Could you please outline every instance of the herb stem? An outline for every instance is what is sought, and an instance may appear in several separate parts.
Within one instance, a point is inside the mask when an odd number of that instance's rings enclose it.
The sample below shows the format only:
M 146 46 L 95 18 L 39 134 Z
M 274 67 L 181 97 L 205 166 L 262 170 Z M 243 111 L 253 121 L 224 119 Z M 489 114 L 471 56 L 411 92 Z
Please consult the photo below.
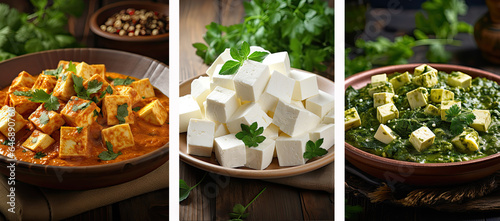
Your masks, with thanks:
M 196 184 L 189 189 L 191 190 L 193 189 L 200 184 L 205 178 L 207 174 L 207 172 L 206 172 L 201 180 Z
M 266 186 L 264 189 L 260 191 L 260 193 L 255 196 L 252 201 L 251 201 L 243 208 L 246 210 L 250 204 L 251 205 L 267 188 Z M 241 218 L 241 215 L 240 216 Z

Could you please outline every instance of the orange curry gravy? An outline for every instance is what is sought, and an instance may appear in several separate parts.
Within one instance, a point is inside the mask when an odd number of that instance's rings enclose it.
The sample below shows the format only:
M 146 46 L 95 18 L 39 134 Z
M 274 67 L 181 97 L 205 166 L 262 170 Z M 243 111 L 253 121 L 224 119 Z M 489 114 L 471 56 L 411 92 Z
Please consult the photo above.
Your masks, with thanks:
M 60 130 L 58 129 L 50 135 L 55 141 L 55 143 L 42 151 L 46 156 L 39 159 L 34 159 L 36 153 L 22 146 L 23 142 L 31 135 L 32 131 L 36 129 L 34 125 L 30 122 L 16 134 L 15 151 L 14 153 L 17 159 L 22 161 L 45 165 L 68 166 L 83 166 L 109 164 L 137 157 L 153 151 L 165 145 L 169 140 L 169 125 L 168 117 L 166 123 L 162 126 L 158 126 L 147 123 L 138 116 L 133 110 L 130 114 L 134 119 L 134 124 L 129 124 L 134 138 L 135 145 L 121 150 L 122 154 L 113 160 L 106 161 L 100 160 L 98 156 L 102 151 L 107 151 L 106 147 L 101 138 L 101 130 L 109 127 L 103 117 L 99 115 L 98 120 L 89 127 L 89 143 L 90 157 L 86 158 L 81 157 L 67 158 L 60 158 L 58 155 L 60 140 Z M 144 99 L 132 107 L 142 107 L 155 99 L 159 99 L 168 112 L 169 108 L 169 98 L 157 89 L 155 89 L 155 97 Z M 10 155 L 9 146 L 0 144 L 0 154 L 6 156 Z M 113 78 L 125 78 L 128 76 L 111 72 L 107 72 L 105 76 Z M 7 138 L 0 133 L 0 141 L 2 142 Z M 8 87 L 1 90 L 7 93 Z M 23 117 L 28 120 L 29 114 Z M 137 78 L 129 77 L 135 80 Z

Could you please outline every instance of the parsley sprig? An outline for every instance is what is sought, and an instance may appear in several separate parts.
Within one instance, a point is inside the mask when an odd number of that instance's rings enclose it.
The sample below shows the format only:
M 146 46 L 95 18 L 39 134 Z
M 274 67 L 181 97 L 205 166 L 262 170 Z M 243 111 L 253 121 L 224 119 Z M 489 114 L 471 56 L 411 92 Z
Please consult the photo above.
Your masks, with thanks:
M 36 89 L 33 91 L 17 91 L 13 92 L 14 95 L 19 96 L 24 96 L 29 97 L 28 100 L 29 100 L 36 103 L 43 103 L 46 110 L 50 111 L 54 111 L 59 109 L 60 104 L 57 97 L 53 96 L 51 92 L 51 94 L 46 93 L 44 90 L 40 89 Z
M 235 47 L 231 47 L 230 49 L 230 53 L 231 57 L 236 60 L 230 60 L 225 62 L 220 71 L 220 75 L 232 75 L 236 73 L 246 60 L 251 60 L 259 62 L 262 62 L 268 54 L 270 53 L 266 52 L 257 51 L 250 54 L 250 46 L 246 41 L 242 42 L 241 46 L 239 50 Z
M 246 209 L 265 191 L 267 187 L 264 188 L 264 189 L 259 192 L 260 193 L 256 195 L 251 202 L 250 202 L 244 207 L 240 204 L 236 204 L 233 208 L 233 212 L 229 213 L 230 219 L 231 217 L 230 221 L 241 221 L 249 215 L 249 213 L 245 213 Z
M 325 139 L 321 138 L 314 142 L 310 140 L 306 143 L 306 150 L 303 155 L 304 158 L 307 159 L 311 159 L 315 157 L 322 156 L 328 153 L 328 151 L 327 150 L 320 147 Z
M 455 104 L 446 111 L 446 119 L 450 121 L 451 121 L 451 123 L 450 130 L 453 135 L 457 135 L 463 132 L 465 127 L 469 126 L 468 125 L 473 123 L 473 122 L 476 118 L 474 114 L 472 112 L 468 111 L 461 111 L 459 107 Z
M 236 134 L 235 137 L 243 141 L 247 147 L 256 147 L 266 139 L 266 138 L 267 137 L 259 135 L 263 133 L 264 129 L 263 127 L 258 128 L 258 125 L 256 121 L 249 126 L 241 123 L 241 127 L 242 131 Z
M 186 199 L 189 195 L 191 190 L 192 190 L 202 182 L 205 178 L 207 174 L 206 172 L 203 177 L 198 183 L 191 187 L 182 179 L 178 180 L 180 181 L 179 186 L 179 202 L 181 202 Z
M 114 153 L 113 150 L 113 145 L 108 141 L 106 141 L 106 143 L 107 151 L 105 151 L 101 152 L 98 156 L 101 160 L 107 161 L 116 159 L 118 156 L 122 154 L 122 152 Z

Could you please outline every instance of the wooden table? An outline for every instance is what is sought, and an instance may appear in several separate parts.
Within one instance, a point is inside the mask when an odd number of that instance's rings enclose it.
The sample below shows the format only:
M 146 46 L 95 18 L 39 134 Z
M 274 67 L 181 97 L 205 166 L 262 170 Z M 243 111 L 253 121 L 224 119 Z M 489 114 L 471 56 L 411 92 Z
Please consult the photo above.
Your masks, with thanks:
M 266 186 L 267 190 L 246 210 L 250 213 L 247 220 L 333 220 L 333 194 L 320 191 L 305 190 L 257 180 L 242 179 L 222 176 L 210 173 L 200 186 L 194 189 L 188 199 L 180 203 L 180 220 L 228 220 L 234 204 L 239 204 L 245 205 Z M 195 54 L 195 50 L 191 45 L 196 42 L 203 42 L 202 36 L 206 31 L 205 27 L 212 21 L 226 25 L 230 25 L 241 22 L 244 15 L 242 1 L 238 0 L 207 1 L 203 0 L 180 1 L 180 74 L 179 78 L 181 82 L 204 73 L 208 66 L 202 63 L 201 59 Z M 188 185 L 192 186 L 199 182 L 206 172 L 180 161 L 180 178 L 185 180 Z

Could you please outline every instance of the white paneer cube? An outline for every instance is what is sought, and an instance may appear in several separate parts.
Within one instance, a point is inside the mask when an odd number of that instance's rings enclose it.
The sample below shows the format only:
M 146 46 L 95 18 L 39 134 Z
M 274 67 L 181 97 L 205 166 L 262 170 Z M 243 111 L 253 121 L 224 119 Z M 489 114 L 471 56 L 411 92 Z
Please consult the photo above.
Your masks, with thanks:
M 24 127 L 28 122 L 28 121 L 23 118 L 20 114 L 16 112 L 14 108 L 4 105 L 0 110 L 0 132 L 6 136 L 7 137 L 9 137 L 9 132 L 12 133 L 12 132 L 16 133 Z M 9 131 L 9 123 L 11 122 L 15 123 L 13 127 L 14 131 Z
M 226 49 L 225 49 L 223 53 L 220 54 L 217 58 L 207 70 L 206 72 L 208 76 L 212 79 L 212 77 L 217 66 L 220 65 L 222 66 L 225 62 L 229 60 L 233 60 L 230 54 L 230 49 L 228 48 Z
M 307 110 L 296 107 L 293 105 L 284 103 L 280 100 L 278 102 L 272 123 L 279 127 L 281 131 L 282 131 L 288 135 L 293 137 L 315 128 L 318 125 L 321 118 L 311 112 Z
M 409 103 L 411 108 L 414 109 L 420 107 L 426 106 L 428 103 L 428 93 L 426 88 L 420 87 L 418 88 L 406 93 L 407 97 Z
M 204 77 L 202 76 L 192 81 L 191 86 L 191 94 L 193 98 L 197 101 L 201 109 L 202 106 L 203 108 L 203 103 L 206 99 L 206 98 L 211 91 L 210 86 L 210 81 L 209 77 Z
M 187 153 L 193 155 L 210 157 L 212 152 L 214 141 L 215 123 L 212 121 L 200 119 L 191 119 L 189 123 L 187 134 Z
M 371 76 L 371 84 L 374 85 L 378 85 L 380 84 L 388 81 L 387 74 L 383 73 L 385 74 L 380 74 Z
M 309 137 L 307 133 L 294 137 L 281 136 L 276 139 L 276 149 L 278 160 L 280 166 L 294 166 L 301 165 L 305 164 L 307 160 L 303 156 L 306 148 L 306 144 L 309 139 Z
M 245 61 L 236 74 L 234 78 L 234 84 L 237 95 L 241 100 L 246 101 L 257 101 L 264 90 L 269 80 L 270 76 L 269 66 L 262 64 L 262 63 L 249 60 L 250 61 Z
M 223 65 L 221 64 L 220 63 L 215 69 L 212 76 L 210 85 L 210 89 L 213 90 L 218 86 L 226 88 L 231 90 L 235 90 L 234 81 L 235 74 L 229 75 L 220 75 L 220 71 Z
M 283 75 L 288 76 L 290 75 L 290 62 L 289 57 L 287 52 L 277 52 L 279 53 L 274 53 L 267 56 L 262 62 L 264 64 L 268 65 L 271 73 L 275 71 L 279 72 Z
M 289 103 L 299 108 L 306 109 L 306 108 L 303 102 L 301 101 L 293 100 Z
M 101 132 L 102 138 L 104 145 L 106 145 L 106 142 L 110 142 L 112 144 L 113 148 L 114 151 L 117 152 L 121 150 L 129 147 L 133 147 L 135 144 L 133 135 L 129 123 L 124 123 L 126 124 L 121 124 L 110 127 L 102 130 Z
M 323 143 L 320 147 L 327 150 L 330 149 L 334 144 L 334 124 L 321 124 L 316 127 L 316 128 L 309 132 L 309 139 L 314 142 L 315 142 L 320 139 L 323 138 Z
M 180 133 L 186 132 L 188 127 L 189 121 L 191 118 L 202 119 L 203 117 L 201 112 L 200 107 L 194 98 L 190 95 L 186 95 L 179 98 L 179 130 Z
M 30 137 L 21 145 L 35 152 L 38 152 L 44 150 L 55 142 L 55 141 L 52 137 L 37 130 L 34 130 Z
M 323 118 L 321 122 L 323 124 L 333 124 L 335 123 L 334 110 L 332 110 L 326 114 Z
M 271 163 L 273 158 L 273 154 L 275 150 L 275 140 L 270 139 L 266 139 L 256 147 L 246 148 L 246 161 L 245 166 L 249 168 L 260 170 L 266 169 L 270 164 Z
M 293 92 L 295 84 L 295 80 L 284 75 L 276 71 L 273 71 L 265 90 L 258 102 L 265 111 L 274 111 L 277 104 L 278 98 L 287 103 L 291 103 Z
M 467 88 L 471 86 L 472 81 L 472 77 L 462 72 L 458 71 L 455 71 L 451 72 L 447 80 L 447 84 L 451 86 L 458 87 Z
M 264 91 L 264 93 L 262 94 L 257 102 L 265 112 L 274 112 L 276 108 L 277 103 L 279 99 L 272 95 Z
M 266 128 L 265 128 L 263 133 L 261 135 L 266 137 L 266 139 L 271 139 L 276 140 L 278 138 L 279 134 L 279 127 L 273 124 L 271 124 Z
M 374 93 L 373 96 L 373 103 L 375 108 L 382 105 L 389 103 L 393 103 L 393 101 L 392 99 L 394 95 L 393 93 L 383 92 L 379 93 Z
M 382 124 L 384 124 L 389 120 L 397 118 L 399 118 L 399 112 L 397 108 L 393 103 L 388 103 L 390 104 L 387 104 L 377 107 L 377 117 L 378 121 Z
M 460 109 L 461 107 L 461 102 L 459 101 L 442 101 L 441 104 L 440 108 L 441 112 L 441 119 L 446 121 L 446 111 L 450 109 L 452 106 L 457 105 Z
M 214 137 L 218 137 L 223 136 L 229 134 L 229 130 L 228 132 L 226 125 L 222 123 L 216 123 L 214 135 Z
M 428 127 L 424 126 L 416 130 L 411 133 L 409 140 L 412 144 L 416 150 L 420 152 L 426 149 L 433 144 L 435 137 L 435 135 Z
M 470 126 L 477 130 L 478 131 L 486 132 L 488 129 L 491 123 L 491 114 L 489 110 L 473 110 L 472 112 L 475 116 L 476 118 Z
M 294 89 L 292 97 L 292 99 L 297 100 L 304 100 L 308 98 L 318 94 L 319 93 L 316 75 L 304 72 L 305 71 L 295 70 L 291 70 L 290 73 L 290 77 L 291 77 L 296 80 Z
M 391 142 L 395 139 L 397 138 L 396 134 L 387 126 L 383 124 L 380 124 L 374 136 L 374 138 L 385 144 L 387 144 Z
M 327 93 L 320 90 L 319 89 L 319 94 L 306 99 L 306 109 L 310 111 L 315 114 L 321 118 L 323 118 L 329 111 L 333 110 L 335 97 L 332 95 Z
M 361 122 L 360 117 L 356 109 L 354 107 L 344 111 L 345 119 L 344 118 L 345 127 L 345 131 L 355 127 L 361 126 Z
M 206 118 L 213 121 L 223 123 L 227 123 L 230 118 L 238 108 L 239 106 L 236 96 L 236 92 L 222 87 L 217 86 L 207 97 Z
M 240 140 L 235 137 L 235 134 L 230 134 L 215 138 L 215 155 L 217 160 L 221 166 L 226 167 L 240 167 L 246 165 L 246 155 L 245 144 Z
M 229 133 L 237 133 L 241 131 L 241 124 L 250 125 L 254 122 L 257 122 L 259 128 L 260 127 L 267 128 L 272 121 L 272 119 L 263 111 L 258 103 L 251 102 L 243 105 L 238 108 L 227 123 L 227 126 Z

